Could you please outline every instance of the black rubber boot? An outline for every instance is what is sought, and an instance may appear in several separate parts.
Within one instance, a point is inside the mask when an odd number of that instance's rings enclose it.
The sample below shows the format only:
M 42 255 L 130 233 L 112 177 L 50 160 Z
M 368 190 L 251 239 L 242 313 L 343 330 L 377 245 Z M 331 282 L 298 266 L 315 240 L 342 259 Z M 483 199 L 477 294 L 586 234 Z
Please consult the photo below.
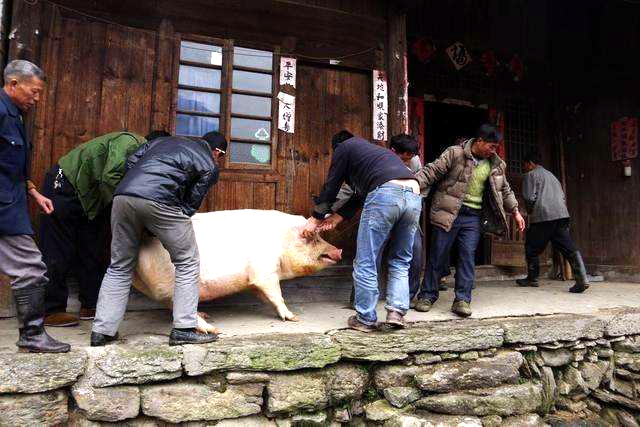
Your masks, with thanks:
M 56 340 L 48 335 L 44 327 L 44 300 L 45 290 L 43 286 L 32 286 L 32 287 L 15 290 L 13 292 L 16 305 L 17 315 L 19 326 L 19 339 L 16 344 L 22 351 L 41 353 L 60 353 L 69 352 L 70 345 Z
M 570 288 L 568 292 L 577 293 L 581 293 L 590 287 L 588 282 L 586 268 L 584 264 L 583 260 L 579 251 L 576 251 L 568 256 L 568 260 L 570 264 L 575 281 L 575 285 Z
M 516 282 L 519 286 L 524 287 L 539 287 L 539 278 L 540 270 L 539 257 L 533 258 L 527 258 L 527 277 L 521 279 L 517 279 Z

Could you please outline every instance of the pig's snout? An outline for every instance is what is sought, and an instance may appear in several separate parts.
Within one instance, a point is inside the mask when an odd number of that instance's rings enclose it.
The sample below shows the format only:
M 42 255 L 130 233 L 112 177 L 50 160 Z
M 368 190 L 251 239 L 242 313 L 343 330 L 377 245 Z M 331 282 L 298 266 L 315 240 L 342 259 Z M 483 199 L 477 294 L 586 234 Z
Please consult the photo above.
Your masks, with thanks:
M 343 250 L 335 248 L 337 249 L 333 249 L 322 255 L 322 258 L 327 261 L 331 263 L 336 263 L 340 261 L 342 257 L 342 251 Z

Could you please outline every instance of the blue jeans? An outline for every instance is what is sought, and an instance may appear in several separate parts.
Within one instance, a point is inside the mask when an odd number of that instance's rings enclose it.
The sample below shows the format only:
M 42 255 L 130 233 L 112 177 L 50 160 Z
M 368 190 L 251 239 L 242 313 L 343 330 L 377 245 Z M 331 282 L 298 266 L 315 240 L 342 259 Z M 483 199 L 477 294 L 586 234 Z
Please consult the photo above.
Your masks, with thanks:
M 412 249 L 421 209 L 421 197 L 409 188 L 387 183 L 380 186 L 368 194 L 362 212 L 359 225 L 356 256 L 354 261 L 353 276 L 355 287 L 355 305 L 358 321 L 370 325 L 377 323 L 376 306 L 379 296 L 377 269 L 377 260 L 385 242 L 389 239 L 387 296 L 385 308 L 405 314 L 409 307 L 409 289 L 408 276 L 412 255 Z
M 419 299 L 425 299 L 435 303 L 439 296 L 438 285 L 449 258 L 449 254 L 453 244 L 457 243 L 459 254 L 455 278 L 455 300 L 471 302 L 472 289 L 475 278 L 475 252 L 479 242 L 481 234 L 480 216 L 463 207 L 454 222 L 451 230 L 447 232 L 438 227 L 433 227 L 433 232 L 429 260 L 425 274 L 422 288 L 418 296 Z
M 409 283 L 410 301 L 414 298 L 418 292 L 420 287 L 420 275 L 423 262 L 422 252 L 423 248 L 423 234 L 421 228 L 418 226 L 414 235 L 412 249 L 412 259 L 410 265 L 409 273 L 408 277 Z M 377 264 L 377 268 L 378 274 L 381 270 L 380 267 L 383 259 L 381 251 L 378 257 Z M 387 242 L 384 243 L 383 248 L 386 246 Z

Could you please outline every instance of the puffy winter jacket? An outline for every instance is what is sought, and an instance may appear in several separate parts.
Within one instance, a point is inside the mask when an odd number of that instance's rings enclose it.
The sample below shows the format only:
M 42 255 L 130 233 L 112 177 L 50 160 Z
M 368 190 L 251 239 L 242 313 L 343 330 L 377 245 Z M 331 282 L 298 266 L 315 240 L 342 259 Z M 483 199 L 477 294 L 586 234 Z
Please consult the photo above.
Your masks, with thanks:
M 416 175 L 423 194 L 427 192 L 432 185 L 437 184 L 437 190 L 434 196 L 430 212 L 431 223 L 447 231 L 451 229 L 467 193 L 470 179 L 475 165 L 471 150 L 474 140 L 468 140 L 463 146 L 457 145 L 447 148 L 437 160 L 424 166 Z M 508 223 L 506 217 L 506 212 L 512 213 L 518 206 L 516 198 L 508 183 L 505 174 L 506 164 L 495 154 L 491 159 L 491 170 L 483 197 L 483 206 L 482 223 L 484 231 L 499 235 L 504 234 L 508 229 Z
M 210 187 L 218 181 L 219 170 L 213 159 L 210 149 L 206 141 L 198 138 L 178 137 L 171 136 L 155 139 L 142 145 L 138 150 L 127 159 L 126 173 L 123 179 L 116 189 L 115 195 L 126 195 L 155 201 L 166 205 L 179 207 L 187 216 L 192 216 L 199 208 Z

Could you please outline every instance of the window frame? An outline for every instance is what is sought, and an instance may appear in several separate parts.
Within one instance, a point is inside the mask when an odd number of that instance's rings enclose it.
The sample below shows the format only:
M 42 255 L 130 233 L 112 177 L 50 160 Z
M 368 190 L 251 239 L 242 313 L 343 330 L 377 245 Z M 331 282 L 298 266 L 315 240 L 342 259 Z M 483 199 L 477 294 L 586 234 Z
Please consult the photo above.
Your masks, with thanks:
M 206 117 L 217 117 L 219 121 L 219 130 L 227 137 L 228 143 L 227 155 L 224 156 L 223 169 L 241 171 L 262 173 L 277 170 L 278 118 L 278 105 L 277 94 L 279 90 L 279 76 L 280 48 L 276 46 L 267 47 L 247 42 L 238 42 L 232 39 L 222 39 L 211 37 L 187 34 L 177 34 L 174 55 L 174 75 L 172 79 L 172 85 L 174 92 L 171 114 L 173 134 L 175 134 L 178 114 L 188 114 L 177 109 L 179 89 L 195 90 L 203 92 L 220 94 L 220 113 L 191 113 L 195 115 Z M 270 139 L 260 145 L 270 145 L 270 160 L 267 164 L 235 162 L 231 161 L 232 142 L 259 143 L 253 140 L 231 137 L 231 122 L 234 117 L 239 118 L 263 120 L 271 122 Z M 179 84 L 180 65 L 186 65 L 221 70 L 221 77 L 220 90 L 193 88 Z M 222 66 L 196 63 L 181 60 L 181 45 L 183 41 L 222 46 Z M 232 94 L 240 94 L 270 98 L 271 102 L 271 117 L 232 113 Z M 237 89 L 232 89 L 233 70 L 253 72 L 272 76 L 271 93 L 270 97 L 263 93 Z M 234 47 L 272 51 L 272 71 L 244 66 L 233 66 Z

